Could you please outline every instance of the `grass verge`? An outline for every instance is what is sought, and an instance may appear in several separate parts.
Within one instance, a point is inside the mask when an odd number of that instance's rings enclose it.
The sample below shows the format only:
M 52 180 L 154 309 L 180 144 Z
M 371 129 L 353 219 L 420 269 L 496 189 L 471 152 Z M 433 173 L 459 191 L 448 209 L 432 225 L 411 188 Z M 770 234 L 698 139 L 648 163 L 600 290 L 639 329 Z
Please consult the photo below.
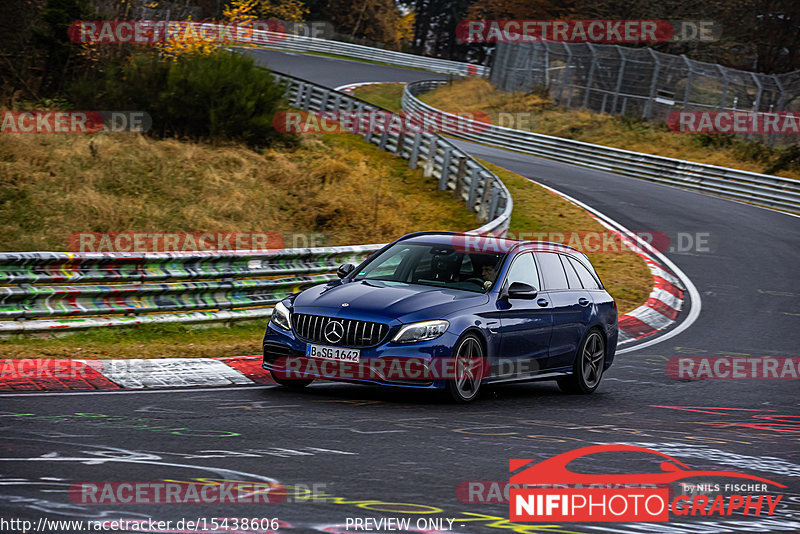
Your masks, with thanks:
M 418 229 L 466 230 L 479 226 L 474 216 L 448 193 L 437 191 L 436 181 L 425 179 L 421 170 L 409 170 L 406 162 L 353 135 L 304 136 L 301 146 L 294 149 L 268 149 L 259 154 L 240 146 L 215 146 L 130 135 L 69 136 L 65 135 L 4 135 L 0 150 L 0 251 L 67 250 L 69 234 L 88 232 L 260 232 L 325 234 L 327 245 L 379 243 Z
M 115 358 L 119 359 L 140 358 L 168 358 L 241 356 L 260 354 L 261 342 L 268 319 L 222 326 L 203 327 L 171 324 L 113 328 L 97 328 L 58 337 L 40 337 L 22 336 L 0 339 L 0 358 L 71 358 L 78 359 Z
M 354 89 L 353 93 L 356 97 L 388 110 L 395 112 L 402 112 L 401 98 L 406 84 L 400 83 L 386 84 L 378 84 L 361 86 Z

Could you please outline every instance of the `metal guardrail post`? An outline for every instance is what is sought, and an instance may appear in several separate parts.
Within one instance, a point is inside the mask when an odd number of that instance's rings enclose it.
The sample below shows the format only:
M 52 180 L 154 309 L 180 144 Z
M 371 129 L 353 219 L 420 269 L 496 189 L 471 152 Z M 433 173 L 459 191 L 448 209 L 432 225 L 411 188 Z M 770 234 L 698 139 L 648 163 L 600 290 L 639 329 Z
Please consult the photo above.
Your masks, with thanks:
M 495 214 L 499 212 L 498 207 L 499 209 L 498 203 L 500 190 L 494 186 L 492 189 L 491 198 L 488 211 L 490 218 L 494 218 Z
M 378 148 L 381 150 L 385 150 L 387 141 L 389 136 L 389 132 L 387 128 L 385 126 L 384 128 L 379 141 Z
M 409 159 L 409 169 L 417 169 L 417 162 L 418 160 L 422 136 L 419 132 L 414 135 L 414 137 L 411 152 Z
M 454 198 L 460 201 L 463 193 L 464 180 L 466 171 L 467 159 L 465 156 L 459 156 L 458 160 L 455 183 Z
M 489 216 L 489 201 L 490 193 L 494 186 L 495 174 L 490 173 L 484 180 L 483 190 L 480 201 L 479 220 L 488 220 Z
M 439 182 L 439 190 L 446 190 L 449 178 L 450 166 L 453 148 L 450 146 L 446 146 L 444 150 L 443 160 L 441 174 Z M 432 157 L 435 161 L 436 154 L 434 153 Z
M 470 166 L 468 168 L 468 173 L 470 177 L 470 183 L 468 197 L 467 202 L 467 206 L 470 210 L 474 210 L 476 199 L 477 189 L 480 175 L 479 170 Z
M 395 154 L 402 157 L 404 152 L 406 135 L 404 132 L 399 133 L 395 150 Z

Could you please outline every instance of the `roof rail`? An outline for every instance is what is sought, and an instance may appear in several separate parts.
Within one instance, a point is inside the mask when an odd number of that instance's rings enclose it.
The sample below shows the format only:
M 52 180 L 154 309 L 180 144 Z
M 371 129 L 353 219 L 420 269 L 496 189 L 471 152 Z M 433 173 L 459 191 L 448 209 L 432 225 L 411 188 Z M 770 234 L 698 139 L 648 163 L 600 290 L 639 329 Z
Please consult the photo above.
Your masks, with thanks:
M 532 246 L 544 244 L 547 245 L 551 245 L 572 250 L 583 254 L 583 252 L 576 248 L 562 243 L 547 241 L 529 241 L 520 241 L 516 247 L 512 247 L 512 249 L 517 247 L 521 248 L 527 246 Z
M 458 235 L 462 234 L 458 232 L 444 231 L 419 231 L 408 234 L 404 235 L 394 241 L 396 242 L 415 237 L 427 235 Z

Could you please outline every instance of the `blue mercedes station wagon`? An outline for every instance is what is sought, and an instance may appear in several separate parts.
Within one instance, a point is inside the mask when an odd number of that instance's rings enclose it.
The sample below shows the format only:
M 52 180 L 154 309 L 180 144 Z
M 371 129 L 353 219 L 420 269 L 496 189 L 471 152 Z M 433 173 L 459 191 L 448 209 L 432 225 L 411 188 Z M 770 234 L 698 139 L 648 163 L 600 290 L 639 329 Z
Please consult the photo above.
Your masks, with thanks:
M 421 232 L 405 236 L 384 247 L 356 267 L 349 263 L 338 267 L 339 280 L 316 286 L 282 300 L 275 306 L 263 340 L 263 366 L 280 385 L 303 388 L 317 378 L 397 387 L 441 389 L 457 402 L 474 401 L 483 384 L 553 379 L 564 392 L 588 394 L 596 389 L 614 357 L 618 337 L 617 306 L 584 253 L 558 243 L 513 240 L 445 232 Z

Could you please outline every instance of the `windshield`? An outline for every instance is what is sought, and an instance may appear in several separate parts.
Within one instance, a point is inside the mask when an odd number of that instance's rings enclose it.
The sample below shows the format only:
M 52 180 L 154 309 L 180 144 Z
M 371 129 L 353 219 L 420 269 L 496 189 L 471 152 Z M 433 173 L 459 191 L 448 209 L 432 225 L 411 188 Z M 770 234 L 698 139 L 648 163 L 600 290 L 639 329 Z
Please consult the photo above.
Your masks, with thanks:
M 383 252 L 360 271 L 353 279 L 360 280 L 377 280 L 407 284 L 415 284 L 484 293 L 488 292 L 494 284 L 503 261 L 505 254 L 489 252 L 472 252 L 460 251 L 452 246 L 401 242 Z

